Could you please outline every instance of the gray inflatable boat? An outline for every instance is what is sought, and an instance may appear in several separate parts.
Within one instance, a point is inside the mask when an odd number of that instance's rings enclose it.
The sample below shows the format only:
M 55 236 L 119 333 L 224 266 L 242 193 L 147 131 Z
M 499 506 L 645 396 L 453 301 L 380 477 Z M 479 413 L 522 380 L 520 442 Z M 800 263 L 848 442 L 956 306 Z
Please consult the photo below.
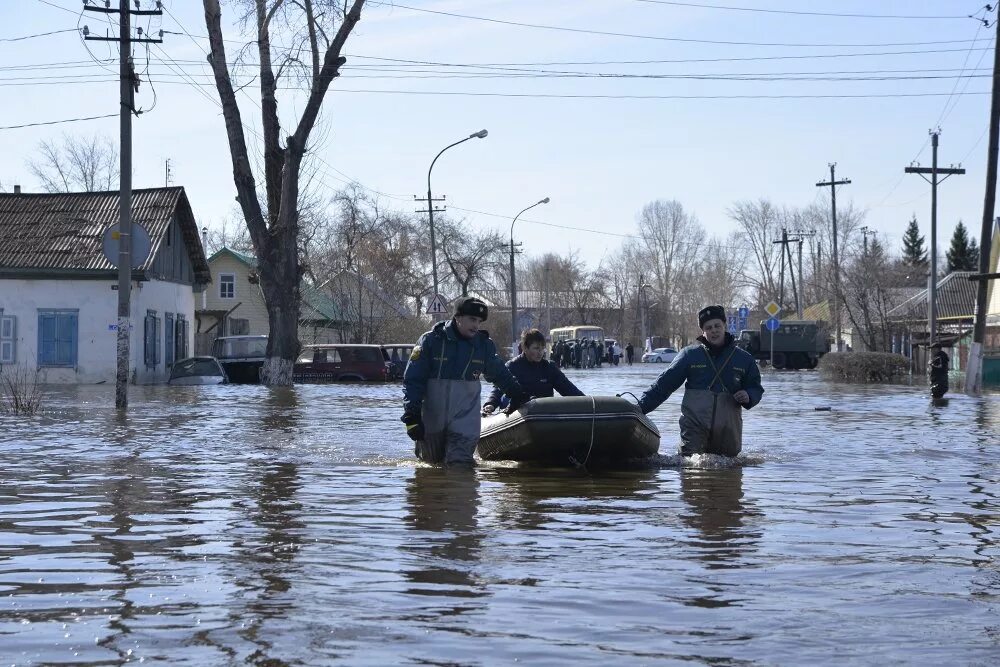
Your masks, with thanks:
M 478 452 L 481 459 L 492 461 L 502 460 L 559 464 L 611 463 L 650 457 L 658 452 L 660 437 L 658 430 L 633 402 L 613 396 L 576 396 L 534 399 L 510 415 L 497 414 L 482 418 Z

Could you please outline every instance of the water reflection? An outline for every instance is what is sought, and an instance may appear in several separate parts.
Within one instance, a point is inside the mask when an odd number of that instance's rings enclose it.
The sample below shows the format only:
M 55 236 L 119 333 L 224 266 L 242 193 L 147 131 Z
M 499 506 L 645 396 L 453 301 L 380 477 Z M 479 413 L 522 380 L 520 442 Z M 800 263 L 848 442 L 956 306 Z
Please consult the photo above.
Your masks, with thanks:
M 294 431 L 299 425 L 301 416 L 299 408 L 299 397 L 296 387 L 268 387 L 266 396 L 263 403 L 264 413 L 261 422 L 265 430 L 286 431 Z
M 410 594 L 473 598 L 488 595 L 476 574 L 476 566 L 479 560 L 483 537 L 476 518 L 479 506 L 479 481 L 475 469 L 463 467 L 417 467 L 406 487 L 406 521 L 412 530 L 417 531 L 403 548 L 415 555 L 420 565 L 406 572 L 406 577 L 413 584 L 405 591 Z M 456 607 L 443 613 L 463 613 L 464 609 Z
M 762 534 L 752 520 L 761 513 L 750 503 L 744 501 L 743 478 L 743 467 L 736 466 L 728 468 L 709 469 L 693 468 L 683 468 L 680 477 L 681 495 L 689 510 L 680 514 L 684 523 L 697 531 L 696 540 L 691 543 L 700 559 L 704 561 L 708 569 L 732 568 L 740 566 L 740 559 L 755 549 Z

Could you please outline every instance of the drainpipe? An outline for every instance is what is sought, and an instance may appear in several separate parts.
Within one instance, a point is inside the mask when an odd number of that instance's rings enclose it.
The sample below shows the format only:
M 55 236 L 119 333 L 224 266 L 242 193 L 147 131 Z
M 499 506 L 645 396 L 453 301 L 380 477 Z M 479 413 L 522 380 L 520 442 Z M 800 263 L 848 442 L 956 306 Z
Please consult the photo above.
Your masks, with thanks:
M 202 298 L 202 311 L 207 310 L 207 296 L 208 284 L 203 285 Z M 207 248 L 208 230 L 206 225 L 202 229 L 202 236 L 203 252 L 207 252 Z

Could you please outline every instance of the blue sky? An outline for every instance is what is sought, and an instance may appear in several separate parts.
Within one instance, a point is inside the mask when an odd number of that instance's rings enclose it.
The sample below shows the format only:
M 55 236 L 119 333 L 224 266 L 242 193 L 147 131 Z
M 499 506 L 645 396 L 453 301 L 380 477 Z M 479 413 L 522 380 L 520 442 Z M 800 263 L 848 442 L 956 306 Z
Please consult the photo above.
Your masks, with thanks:
M 736 200 L 764 197 L 791 207 L 819 201 L 815 183 L 828 177 L 828 162 L 838 162 L 838 176 L 853 180 L 837 197 L 867 211 L 866 224 L 884 234 L 894 250 L 911 213 L 916 213 L 925 234 L 929 231 L 930 185 L 902 170 L 913 158 L 930 165 L 928 130 L 941 120 L 941 164 L 962 163 L 968 175 L 951 177 L 939 190 L 939 244 L 945 246 L 959 218 L 978 233 L 982 212 L 989 95 L 993 31 L 968 18 L 909 19 L 802 15 L 689 6 L 645 0 L 410 0 L 403 5 L 371 4 L 348 46 L 348 68 L 326 100 L 318 146 L 321 190 L 333 190 L 349 178 L 386 195 L 385 204 L 412 211 L 412 195 L 425 192 L 427 167 L 438 149 L 484 127 L 490 136 L 452 149 L 434 166 L 434 195 L 447 195 L 450 212 L 477 228 L 509 229 L 512 214 L 548 195 L 552 201 L 519 219 L 515 233 L 529 254 L 575 250 L 593 266 L 635 229 L 635 215 L 646 202 L 659 198 L 679 199 L 713 234 L 723 236 L 734 228 L 725 211 Z M 157 106 L 134 121 L 134 187 L 162 186 L 166 159 L 170 158 L 174 184 L 185 185 L 198 218 L 212 226 L 231 213 L 235 195 L 223 123 L 212 86 L 199 89 L 191 82 L 210 83 L 202 49 L 207 47 L 201 1 L 165 0 L 169 15 L 164 16 L 165 44 L 150 50 Z M 0 126 L 117 113 L 117 65 L 101 70 L 74 31 L 15 41 L 2 40 L 77 27 L 80 3 L 72 0 L 0 0 L 0 53 L 4 91 Z M 966 0 L 814 0 L 693 0 L 688 4 L 865 15 L 962 16 L 980 12 L 985 3 Z M 38 189 L 25 164 L 40 141 L 71 133 L 104 133 L 117 142 L 118 120 L 110 119 L 0 131 L 0 183 Z M 532 77 L 416 78 L 402 64 L 376 58 L 456 64 L 486 63 L 524 70 L 646 75 L 642 78 Z M 772 74 L 821 73 L 821 77 L 944 77 L 927 79 L 858 81 L 782 81 L 652 78 L 648 75 Z M 757 58 L 772 59 L 683 63 L 520 65 L 526 63 Z M 920 97 L 748 98 L 744 96 L 911 94 L 944 93 Z M 626 33 L 629 37 L 510 25 L 526 23 L 587 31 Z M 253 102 L 241 96 L 246 122 L 256 127 Z M 108 46 L 90 42 L 95 58 L 113 58 Z M 288 97 L 285 103 L 289 123 L 303 98 Z M 148 107 L 154 100 L 145 81 L 137 102 Z M 100 19 L 89 13 L 78 22 L 99 31 Z M 455 69 L 426 65 L 423 77 Z M 767 46 L 664 40 L 771 43 Z M 28 70 L 10 68 L 53 63 L 75 63 Z M 382 72 L 351 66 L 384 65 Z M 912 52 L 894 55 L 844 56 L 888 52 Z M 231 27 L 226 38 L 241 39 Z M 579 229 L 558 229 L 534 221 Z

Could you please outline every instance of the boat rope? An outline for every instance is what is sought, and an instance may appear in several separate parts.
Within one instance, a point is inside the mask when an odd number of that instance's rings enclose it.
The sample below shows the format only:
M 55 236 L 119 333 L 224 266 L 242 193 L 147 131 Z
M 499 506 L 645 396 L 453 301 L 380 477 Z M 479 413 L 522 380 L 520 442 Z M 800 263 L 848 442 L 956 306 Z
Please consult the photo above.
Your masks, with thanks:
M 592 403 L 592 413 L 590 439 L 587 453 L 582 462 L 578 461 L 572 454 L 569 458 L 570 462 L 579 468 L 585 468 L 591 454 L 594 442 L 596 421 L 596 401 L 594 397 L 590 396 Z

